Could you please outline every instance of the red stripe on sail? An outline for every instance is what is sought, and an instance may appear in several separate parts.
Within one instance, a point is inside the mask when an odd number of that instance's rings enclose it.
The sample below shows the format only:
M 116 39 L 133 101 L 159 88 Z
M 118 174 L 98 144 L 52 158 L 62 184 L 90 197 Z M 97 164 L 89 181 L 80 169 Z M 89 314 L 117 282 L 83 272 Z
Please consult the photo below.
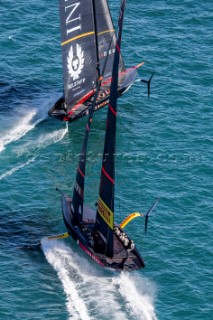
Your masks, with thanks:
M 114 181 L 105 170 L 102 166 L 102 171 L 105 175 L 112 183 L 113 185 L 114 183 Z
M 109 103 L 109 108 L 114 115 L 115 117 L 117 114 L 117 113 Z
M 84 178 L 85 176 L 79 167 L 78 166 L 78 170 L 82 177 Z
M 119 54 L 120 52 L 120 48 L 117 42 L 116 44 L 116 48 L 118 52 Z

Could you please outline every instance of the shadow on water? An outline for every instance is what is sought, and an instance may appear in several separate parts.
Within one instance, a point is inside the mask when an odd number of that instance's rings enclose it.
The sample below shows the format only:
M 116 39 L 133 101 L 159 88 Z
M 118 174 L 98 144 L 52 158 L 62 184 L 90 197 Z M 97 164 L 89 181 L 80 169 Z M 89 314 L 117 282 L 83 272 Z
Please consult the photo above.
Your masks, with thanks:
M 0 209 L 0 247 L 10 247 L 22 249 L 32 246 L 32 250 L 34 245 L 40 243 L 41 239 L 46 236 L 57 232 L 57 225 L 53 228 L 54 223 L 50 222 L 46 219 L 45 224 L 42 218 L 43 214 L 41 212 L 37 215 L 31 215 L 27 214 L 26 217 L 23 217 L 23 212 L 17 212 L 9 208 L 4 207 Z
M 42 98 L 42 96 L 48 97 L 46 96 L 52 97 L 56 96 L 55 101 L 60 96 L 63 89 L 61 88 L 56 88 L 37 81 L 27 81 L 17 82 L 13 80 L 9 81 L 5 80 L 0 81 L 0 112 L 4 110 L 12 110 L 17 108 L 17 104 L 20 105 L 28 101 L 28 102 L 37 98 Z

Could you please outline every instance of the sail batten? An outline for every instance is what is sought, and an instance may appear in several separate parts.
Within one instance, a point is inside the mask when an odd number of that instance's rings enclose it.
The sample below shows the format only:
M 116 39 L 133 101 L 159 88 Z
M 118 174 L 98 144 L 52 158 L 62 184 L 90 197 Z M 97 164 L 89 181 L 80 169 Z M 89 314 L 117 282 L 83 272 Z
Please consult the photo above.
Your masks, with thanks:
M 74 37 L 67 40 L 61 43 L 61 46 L 63 46 L 78 39 L 92 35 L 93 35 L 96 33 L 93 31 L 89 32 L 87 32 Z
M 108 33 L 115 33 L 115 30 L 113 29 L 111 30 L 106 30 L 99 32 L 98 31 L 98 35 L 100 35 Z

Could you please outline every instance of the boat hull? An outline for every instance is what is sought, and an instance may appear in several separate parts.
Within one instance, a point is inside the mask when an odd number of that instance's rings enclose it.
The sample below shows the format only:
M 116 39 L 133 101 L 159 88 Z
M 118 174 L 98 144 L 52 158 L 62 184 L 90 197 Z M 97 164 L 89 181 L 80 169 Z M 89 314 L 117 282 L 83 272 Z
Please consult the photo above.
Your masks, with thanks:
M 58 119 L 64 121 L 72 122 L 88 114 L 88 110 L 91 106 L 93 101 L 95 91 L 91 90 L 88 94 L 81 98 L 76 104 L 70 108 L 66 108 L 65 100 L 63 96 L 59 99 L 57 101 L 49 111 L 49 115 Z M 137 75 L 137 70 L 136 72 L 137 67 L 135 67 L 128 69 L 119 75 L 119 83 L 117 91 L 118 93 L 118 97 L 122 96 L 131 87 L 134 82 Z M 111 78 L 110 78 L 103 81 L 95 106 L 94 111 L 96 111 L 107 105 L 109 101 Z
M 114 253 L 113 257 L 108 257 L 104 254 L 102 245 L 100 235 L 95 233 L 95 221 L 96 211 L 85 207 L 84 212 L 85 219 L 79 224 L 77 220 L 73 215 L 71 208 L 72 199 L 66 195 L 62 194 L 62 211 L 64 222 L 68 232 L 77 243 L 82 250 L 86 253 L 97 263 L 102 267 L 112 269 L 116 271 L 131 271 L 142 268 L 145 266 L 143 259 L 138 251 L 136 247 L 131 249 L 125 246 L 120 237 L 114 234 Z M 123 235 L 123 230 L 115 223 L 115 228 Z M 126 239 L 130 240 L 127 236 L 126 234 Z

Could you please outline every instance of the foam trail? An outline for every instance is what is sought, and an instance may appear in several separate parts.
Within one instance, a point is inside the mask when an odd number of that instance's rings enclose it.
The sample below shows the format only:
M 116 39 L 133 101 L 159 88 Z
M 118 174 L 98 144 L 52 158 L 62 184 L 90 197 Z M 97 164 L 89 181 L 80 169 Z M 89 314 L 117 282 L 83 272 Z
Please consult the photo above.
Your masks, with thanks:
M 30 142 L 24 144 L 16 148 L 15 150 L 18 155 L 21 156 L 27 152 L 25 151 L 29 152 L 30 150 L 38 148 L 38 149 L 42 149 L 47 147 L 52 144 L 56 143 L 62 140 L 68 131 L 68 127 L 62 129 L 56 130 L 50 133 L 42 134 L 33 142 L 33 144 Z
M 48 144 L 48 145 L 53 143 L 57 143 L 57 142 L 61 141 L 68 131 L 68 127 L 67 124 L 65 129 L 60 129 L 48 134 L 47 134 L 43 137 L 39 139 L 39 144 L 42 140 L 42 142 L 47 142 Z
M 11 175 L 22 168 L 26 166 L 30 163 L 34 161 L 36 159 L 34 158 L 31 159 L 24 163 L 18 166 L 13 168 L 0 176 L 0 181 L 10 175 Z
M 126 305 L 129 310 L 131 317 L 132 318 L 137 319 L 152 320 L 157 320 L 153 305 L 153 300 L 152 296 L 153 294 L 143 292 L 142 293 L 140 288 L 137 288 L 138 283 L 142 281 L 139 281 L 131 275 L 126 273 L 122 273 L 118 279 L 119 286 L 120 288 L 119 290 L 121 294 L 126 301 Z M 147 284 L 143 283 L 141 283 L 140 286 L 143 285 L 143 287 L 147 288 Z M 150 287 L 150 284 L 148 284 L 148 287 Z
M 33 147 L 41 148 L 46 147 L 50 145 L 58 142 L 61 141 L 66 134 L 68 130 L 67 128 L 63 129 L 56 130 L 52 132 L 40 135 L 40 137 L 34 143 Z M 27 145 L 27 149 L 29 149 L 29 145 L 31 145 L 29 142 Z
M 75 252 L 69 247 L 62 242 L 58 241 L 49 241 L 44 239 L 42 242 L 42 247 L 45 255 L 48 261 L 56 270 L 61 281 L 67 297 L 67 309 L 71 319 L 79 320 L 90 319 L 96 320 L 101 319 L 111 319 L 113 314 L 113 320 L 127 319 L 142 320 L 157 320 L 154 309 L 152 300 L 153 292 L 146 292 L 149 290 L 153 291 L 152 286 L 149 281 L 141 280 L 141 275 L 137 280 L 136 275 L 131 275 L 123 273 L 106 275 L 106 272 L 94 263 Z M 137 289 L 137 283 L 140 283 L 140 287 Z M 141 286 L 144 288 L 142 293 Z
M 82 298 L 80 297 L 76 283 L 72 279 L 72 275 L 76 273 L 75 266 L 72 260 L 72 252 L 69 252 L 68 248 L 62 245 L 54 246 L 55 241 L 42 240 L 42 248 L 49 263 L 53 265 L 54 269 L 56 270 L 60 280 L 61 280 L 65 292 L 67 297 L 67 309 L 70 315 L 70 319 L 79 320 L 79 319 L 86 320 L 90 320 L 86 306 Z M 73 274 L 70 276 L 70 268 Z
M 18 110 L 16 117 L 17 118 L 14 118 L 13 122 L 15 122 L 15 126 L 7 132 L 3 134 L 5 135 L 0 139 L 0 152 L 2 152 L 5 148 L 5 146 L 13 142 L 18 140 L 25 135 L 31 130 L 38 124 L 48 117 L 48 113 L 50 102 L 48 98 L 44 103 L 44 98 L 41 99 L 43 100 L 39 99 L 33 102 L 37 105 L 37 107 L 27 108 L 23 107 L 23 108 Z
M 16 124 L 14 128 L 13 128 L 1 138 L 0 143 L 0 152 L 2 152 L 5 148 L 5 146 L 12 142 L 19 140 L 20 138 L 26 134 L 26 133 L 34 128 L 37 122 L 33 123 L 32 121 L 35 115 L 36 115 L 36 111 L 34 110 L 33 109 L 30 113 L 25 116 L 20 120 Z

